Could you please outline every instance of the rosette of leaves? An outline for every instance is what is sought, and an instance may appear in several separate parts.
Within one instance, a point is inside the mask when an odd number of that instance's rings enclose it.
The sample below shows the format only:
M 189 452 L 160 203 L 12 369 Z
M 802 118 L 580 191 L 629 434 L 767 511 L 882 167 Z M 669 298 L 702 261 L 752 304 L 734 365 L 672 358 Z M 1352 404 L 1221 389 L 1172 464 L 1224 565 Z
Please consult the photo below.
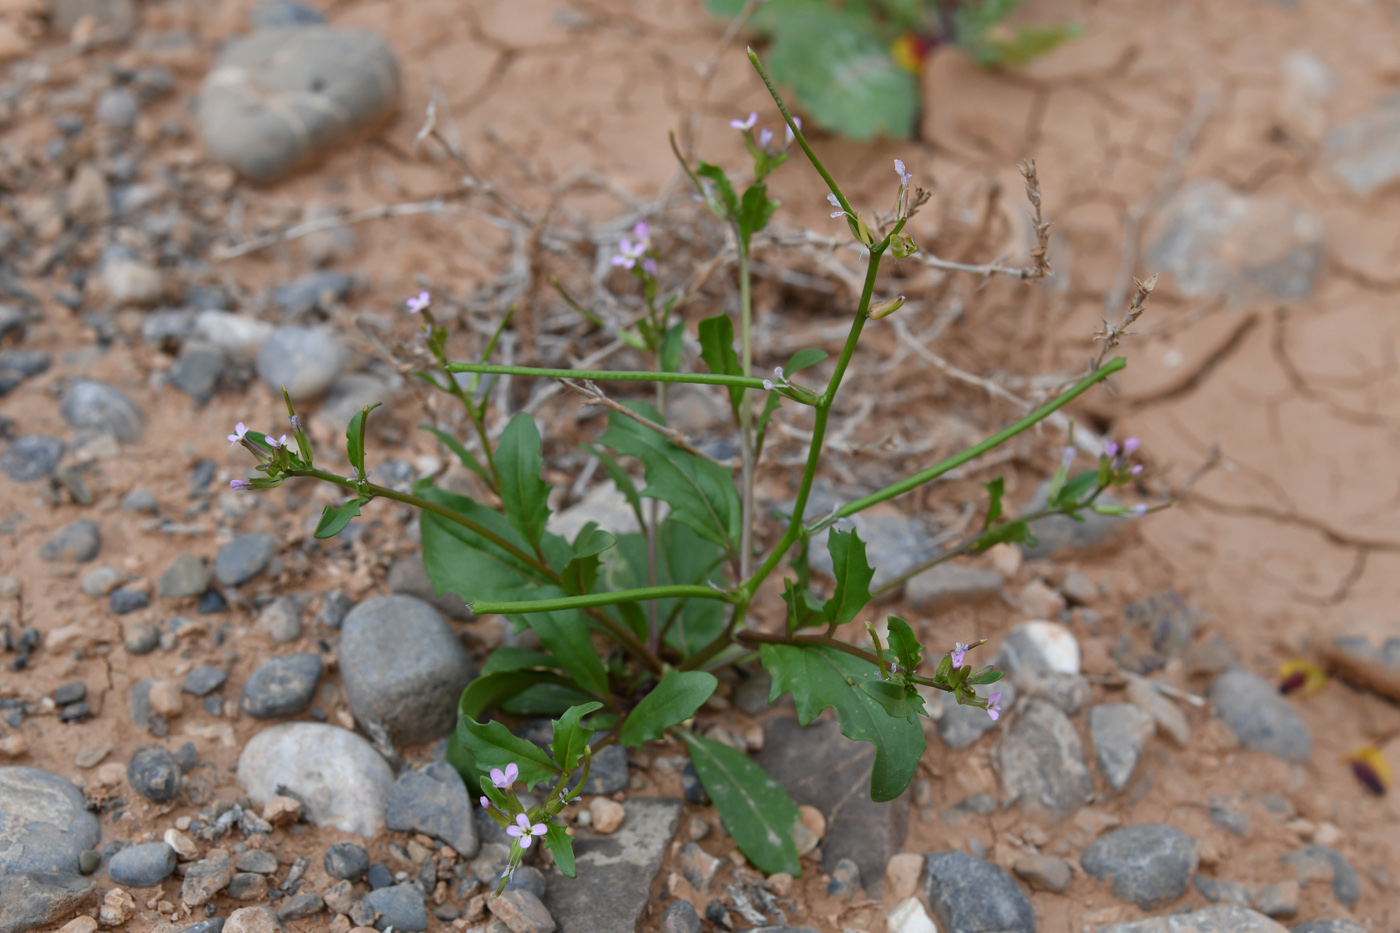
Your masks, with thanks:
M 977 63 L 989 67 L 1022 65 L 1080 34 L 1076 25 L 1007 27 L 1004 23 L 1026 0 L 772 0 L 756 5 L 748 24 L 757 38 L 769 44 L 765 58 L 775 80 L 791 88 L 816 124 L 858 141 L 877 136 L 908 138 L 914 134 L 921 104 L 918 74 L 923 61 L 937 45 L 952 44 L 964 49 Z M 703 0 L 710 14 L 726 18 L 742 16 L 750 0 Z

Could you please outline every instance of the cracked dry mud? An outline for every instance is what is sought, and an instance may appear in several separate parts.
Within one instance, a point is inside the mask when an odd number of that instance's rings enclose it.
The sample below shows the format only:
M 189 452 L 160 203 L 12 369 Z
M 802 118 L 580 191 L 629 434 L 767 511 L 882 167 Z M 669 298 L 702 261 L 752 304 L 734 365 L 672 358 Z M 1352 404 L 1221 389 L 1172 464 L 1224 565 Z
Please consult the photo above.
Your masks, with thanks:
M 332 590 L 357 600 L 388 591 L 391 566 L 417 549 L 407 512 L 374 502 L 354 542 L 310 546 L 323 491 L 298 484 L 251 497 L 220 491 L 248 465 L 223 439 L 234 423 L 282 424 L 281 402 L 242 360 L 204 408 L 170 386 L 178 340 L 149 342 L 141 329 L 158 312 L 113 304 L 97 287 L 101 250 L 112 242 L 161 255 L 167 288 L 156 307 L 199 307 L 199 288 L 217 288 L 242 319 L 331 326 L 351 348 L 351 368 L 413 335 L 399 302 L 426 286 L 472 307 L 458 315 L 463 346 L 531 280 L 527 306 L 502 350 L 518 362 L 563 365 L 607 349 L 607 337 L 581 325 L 539 281 L 558 273 L 584 292 L 638 209 L 668 194 L 673 202 L 651 220 L 680 284 L 692 259 L 722 241 L 684 197 L 665 136 L 671 127 L 710 162 L 741 163 L 733 115 L 773 110 L 744 58 L 693 0 L 350 0 L 322 6 L 333 25 L 378 32 L 398 54 L 404 88 L 397 115 L 375 139 L 345 147 L 274 187 L 247 186 L 202 152 L 188 105 L 223 41 L 245 31 L 251 3 L 148 0 L 131 40 L 73 55 L 16 4 L 1 10 L 29 75 L 0 132 L 8 298 L 31 316 L 0 344 L 51 354 L 52 366 L 0 397 L 10 436 L 51 435 L 65 442 L 63 483 L 0 481 L 0 573 L 15 585 L 0 596 L 0 618 L 42 636 L 23 671 L 0 668 L 0 698 L 23 705 L 21 725 L 0 725 L 0 766 L 39 767 L 79 784 L 99 815 L 102 843 L 153 841 L 212 802 L 236 800 L 239 750 L 268 724 L 237 713 L 239 690 L 265 659 L 303 651 L 326 665 L 311 707 L 290 718 L 352 725 L 335 665 L 337 632 L 316 620 Z M 1082 370 L 1101 319 L 1118 320 L 1132 275 L 1147 276 L 1183 191 L 1213 179 L 1240 202 L 1215 216 L 1207 270 L 1166 269 L 1132 339 L 1127 373 L 1070 410 L 1096 432 L 1142 438 L 1150 477 L 1129 499 L 1179 504 L 1130 528 L 1116 546 L 1023 563 L 979 600 L 923 612 L 893 597 L 875 608 L 911 619 L 931 646 L 986 637 L 994 648 L 1016 624 L 1064 609 L 1091 678 L 1089 704 L 1140 702 L 1109 654 L 1135 629 L 1124 608 L 1169 589 L 1200 610 L 1196 647 L 1221 638 L 1243 666 L 1270 680 L 1280 663 L 1345 633 L 1380 642 L 1400 635 L 1393 602 L 1400 593 L 1400 440 L 1395 187 L 1355 193 L 1333 168 L 1327 134 L 1378 111 L 1400 75 L 1400 26 L 1393 4 L 1187 0 L 1172 4 L 1030 0 L 1025 20 L 1082 23 L 1084 38 L 1014 73 L 986 73 L 943 51 L 927 64 L 921 142 L 857 144 L 822 135 L 818 147 L 856 202 L 885 203 L 895 156 L 936 193 L 911 230 L 925 249 L 958 262 L 1021 261 L 1028 246 L 1016 161 L 1037 158 L 1057 273 L 1048 283 L 977 282 L 904 262 L 888 274 L 911 305 L 866 335 L 834 420 L 828 494 L 871 489 L 935 461 L 1019 415 L 1017 406 L 945 374 L 936 358 L 1028 397 Z M 918 780 L 880 831 L 903 853 L 970 852 L 1018 875 L 1043 931 L 1077 931 L 1207 906 L 1211 879 L 1298 903 L 1283 925 L 1340 916 L 1375 931 L 1400 928 L 1400 795 L 1371 796 L 1340 758 L 1400 732 L 1397 704 L 1335 680 L 1314 697 L 1288 699 L 1313 737 L 1305 761 L 1245 750 L 1211 709 L 1175 701 L 1172 734 L 1150 738 L 1123 793 L 1112 793 L 1095 766 L 1086 706 L 1061 720 L 1084 741 L 1095 798 L 1061 823 L 1002 799 L 1001 750 L 1010 728 L 1055 685 L 1040 679 L 998 727 L 956 753 L 932 730 Z M 380 220 L 219 260 L 220 250 L 313 217 L 460 192 L 447 161 L 414 153 L 413 140 L 430 99 L 477 171 L 537 217 L 548 206 L 568 229 L 601 231 L 597 257 L 561 238 L 526 263 L 507 232 L 480 221 L 490 202 L 450 197 L 460 211 Z M 853 301 L 851 256 L 767 247 L 757 257 L 757 361 L 771 368 L 804 346 L 839 347 Z M 1204 885 L 1144 911 L 1079 869 L 1079 856 L 1114 826 L 1165 823 L 1194 839 Z M 983 481 L 1005 474 L 1010 501 L 1024 504 L 1053 465 L 1062 436 L 1050 428 L 895 504 L 931 536 L 965 522 Z M 233 534 L 272 532 L 277 553 L 264 573 L 225 592 L 229 611 L 198 616 L 194 598 L 157 597 L 155 584 L 182 553 L 210 560 Z M 836 866 L 820 857 L 862 841 L 843 837 L 804 858 L 804 876 L 778 898 L 792 925 L 882 933 L 894 901 L 828 892 Z M 518 379 L 496 389 L 514 408 L 535 403 L 560 509 L 581 500 L 579 440 L 596 438 L 602 420 L 563 391 L 545 399 Z M 704 908 L 736 879 L 733 842 L 713 829 L 697 845 L 723 860 L 703 895 L 685 870 L 693 819 L 718 823 L 712 807 L 687 803 L 637 926 L 654 932 L 678 897 Z M 166 187 L 166 198 L 125 218 L 63 222 L 83 167 L 135 153 L 134 181 Z M 427 420 L 417 392 L 380 367 L 372 384 L 396 389 L 371 428 L 371 469 L 397 459 L 420 474 L 445 456 L 415 425 Z M 306 891 L 331 892 L 322 854 L 335 842 L 358 842 L 395 871 L 413 836 L 386 830 L 371 838 L 293 822 L 259 842 L 286 868 L 306 857 Z M 98 441 L 63 420 L 58 396 L 78 376 L 119 386 L 140 408 L 145 427 L 135 444 Z M 227 671 L 219 716 L 190 694 L 167 706 L 168 737 L 138 730 L 127 710 L 132 687 L 151 678 L 177 685 L 201 664 Z M 141 749 L 194 743 L 198 762 L 171 803 L 152 805 L 129 786 L 125 766 Z M 174 88 L 143 103 L 130 137 L 94 121 L 92 107 L 118 76 L 155 64 L 169 67 Z M 816 176 L 796 159 L 772 180 L 786 230 L 835 235 Z M 359 280 L 340 297 L 284 322 L 269 294 L 310 271 L 313 257 Z M 180 877 L 140 890 L 118 927 L 139 933 L 205 918 L 182 909 Z M 790 501 L 806 421 L 786 413 L 759 484 L 763 502 Z M 1357 871 L 1358 897 L 1345 906 L 1313 861 L 1295 895 L 1285 855 L 1316 841 L 1340 851 Z M 629 797 L 682 797 L 677 745 L 633 753 Z M 100 525 L 101 549 L 90 564 L 43 561 L 40 546 L 79 517 Z M 99 565 L 151 600 L 122 616 L 78 586 Z M 303 592 L 310 597 L 300 633 L 282 641 L 256 622 L 264 602 Z M 734 692 L 701 718 L 754 745 L 766 734 Z M 683 312 L 691 323 L 732 305 L 732 266 L 720 265 Z M 699 440 L 725 439 L 707 397 L 677 395 L 683 429 Z M 133 628 L 180 616 L 197 622 L 146 655 L 125 648 Z M 1189 655 L 1150 673 L 1166 684 L 1204 696 L 1212 680 Z M 477 662 L 504 637 L 499 619 L 451 623 Z M 89 715 L 64 724 L 51 697 L 73 680 L 85 684 Z M 306 406 L 322 451 L 334 451 L 342 425 L 317 419 Z M 153 492 L 159 517 L 120 506 L 135 488 Z M 57 156 L 63 114 L 87 121 Z M 221 918 L 249 904 L 220 893 L 210 901 Z M 455 923 L 428 916 L 432 931 L 486 924 L 490 915 Z M 290 930 L 326 929 L 323 913 L 285 922 Z M 116 886 L 103 868 L 87 914 Z M 169 207 L 167 225 L 152 235 L 143 219 Z M 433 757 L 427 745 L 399 750 L 415 765 Z

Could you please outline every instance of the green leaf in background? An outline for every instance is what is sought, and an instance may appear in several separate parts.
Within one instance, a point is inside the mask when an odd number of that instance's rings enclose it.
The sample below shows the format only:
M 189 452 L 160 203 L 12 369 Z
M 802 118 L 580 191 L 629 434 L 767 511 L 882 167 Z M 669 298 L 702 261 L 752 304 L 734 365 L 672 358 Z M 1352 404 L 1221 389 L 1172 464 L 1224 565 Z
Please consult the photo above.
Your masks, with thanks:
M 672 671 L 665 675 L 652 691 L 631 711 L 619 734 L 619 741 L 626 747 L 638 747 L 648 740 L 660 740 L 667 729 L 689 719 L 715 691 L 718 681 L 712 674 L 700 671 Z
M 362 505 L 369 501 L 370 497 L 362 496 L 348 500 L 340 506 L 325 506 L 313 536 L 320 539 L 333 537 L 343 530 L 352 519 L 360 515 Z
M 684 341 L 685 322 L 681 321 L 673 325 L 666 331 L 659 353 L 662 371 L 669 372 L 678 372 L 679 368 Z
M 984 530 L 991 527 L 1003 514 L 1003 500 L 1005 485 L 1003 477 L 998 477 L 988 482 L 983 484 L 989 495 L 989 509 L 984 525 Z
M 657 533 L 657 585 L 723 583 L 724 577 L 720 569 L 724 556 L 723 550 L 684 525 L 668 518 L 662 522 Z M 693 598 L 682 600 L 668 598 L 655 601 L 657 615 L 664 625 L 669 621 L 663 640 L 687 656 L 713 641 L 724 630 L 727 605 L 719 601 Z M 638 532 L 618 536 L 617 546 L 604 555 L 603 572 L 607 590 L 639 588 L 650 585 L 646 537 Z M 640 635 L 645 636 L 646 627 L 643 615 Z
M 880 681 L 879 669 L 873 664 L 832 648 L 821 646 L 765 644 L 760 648 L 763 665 L 772 677 L 771 703 L 784 692 L 792 692 L 800 724 L 807 725 L 829 706 L 836 709 L 842 734 L 851 739 L 871 742 L 875 749 L 870 788 L 871 798 L 877 801 L 891 800 L 903 793 L 914 776 L 918 761 L 926 746 L 923 730 L 920 724 L 891 716 L 881 703 L 860 688 L 866 681 Z
M 459 441 L 449 434 L 431 425 L 420 425 L 420 429 L 432 434 L 436 438 L 457 456 L 462 465 L 478 475 L 489 483 L 489 479 L 484 468 L 473 454 Z
M 742 375 L 743 371 L 734 347 L 734 333 L 732 321 L 727 314 L 722 313 L 701 321 L 697 327 L 702 350 L 702 358 L 713 375 Z M 728 389 L 732 414 L 737 425 L 739 419 L 739 406 L 744 395 L 743 388 L 730 386 Z
M 1049 500 L 1048 504 L 1051 508 L 1074 505 L 1079 503 L 1097 488 L 1100 478 L 1098 469 L 1079 473 L 1063 485 Z
M 591 701 L 591 697 L 565 683 L 543 680 L 502 701 L 499 707 L 501 711 L 513 716 L 559 716 L 572 706 Z
M 752 863 L 767 875 L 783 872 L 800 878 L 801 866 L 792 835 L 792 827 L 799 817 L 798 808 L 786 792 L 763 769 L 744 754 L 719 742 L 682 730 L 679 735 L 687 743 L 696 773 L 739 848 Z
M 712 461 L 680 449 L 658 434 L 615 412 L 609 412 L 609 426 L 601 441 L 620 453 L 636 457 L 645 467 L 647 485 L 643 495 L 663 500 L 671 506 L 671 517 L 689 527 L 702 537 L 732 552 L 736 550 L 741 512 L 741 504 L 730 472 Z M 642 402 L 625 403 L 644 417 L 658 423 L 665 423 L 652 407 Z
M 551 487 L 540 477 L 544 465 L 541 449 L 541 439 L 533 417 L 522 411 L 511 419 L 501 437 L 494 456 L 501 483 L 500 493 L 506 515 L 513 527 L 533 545 L 540 545 L 550 510 L 546 501 Z
M 764 407 L 754 423 L 755 439 L 755 461 L 762 452 L 767 429 L 773 416 L 779 408 L 783 397 L 777 391 L 769 391 L 767 396 Z
M 561 676 L 551 672 L 535 670 L 511 670 L 484 673 L 473 680 L 463 691 L 459 699 L 459 715 L 477 718 L 487 710 L 498 706 L 505 700 L 543 681 L 565 682 Z
M 768 198 L 766 184 L 753 184 L 746 189 L 741 201 L 737 224 L 740 238 L 747 252 L 753 234 L 764 229 L 780 204 Z
M 966 45 L 969 52 L 977 63 L 984 66 L 1022 66 L 1066 43 L 1080 37 L 1082 33 L 1077 24 L 1053 26 L 1023 26 L 1016 28 L 1008 39 L 995 36 L 985 37 Z
M 791 579 L 785 578 L 783 598 L 788 608 L 788 619 L 787 628 L 789 634 L 802 628 L 825 624 L 826 620 L 819 599 Z
M 547 831 L 544 842 L 551 852 L 555 865 L 564 876 L 571 879 L 576 877 L 575 857 L 573 851 L 573 839 L 567 832 L 565 825 L 561 822 L 549 822 L 546 827 Z
M 615 545 L 615 536 L 598 529 L 596 523 L 589 522 L 581 529 L 574 542 L 574 555 L 561 573 L 562 587 L 570 595 L 580 595 L 590 593 L 597 576 L 602 553 Z
M 816 123 L 859 141 L 879 135 L 902 139 L 912 137 L 920 104 L 918 78 L 898 66 L 889 55 L 888 44 L 871 16 L 855 8 L 837 9 L 822 3 L 804 6 L 802 14 L 781 16 L 774 27 L 775 40 L 768 55 L 768 66 L 775 81 L 791 87 Z
M 458 722 L 457 733 L 460 743 L 474 758 L 479 769 L 484 773 L 492 769 L 505 769 L 508 764 L 515 763 L 519 770 L 519 780 L 523 782 L 527 790 L 556 776 L 560 773 L 545 751 L 527 740 L 514 736 L 502 723 L 495 721 L 480 723 L 468 716 L 461 716 Z
M 481 793 L 480 779 L 481 773 L 473 756 L 462 746 L 455 729 L 449 736 L 443 759 L 450 763 L 462 778 L 466 786 L 470 797 L 474 799 Z
M 894 653 L 903 671 L 912 674 L 916 672 L 920 662 L 923 649 L 911 627 L 905 620 L 892 616 L 888 620 L 888 635 L 889 647 Z
M 815 348 L 806 348 L 793 355 L 784 369 L 784 374 L 789 378 L 796 373 L 819 363 L 828 358 L 828 352 Z
M 559 666 L 555 658 L 546 653 L 508 645 L 502 645 L 492 650 L 486 661 L 482 666 L 480 672 L 482 676 L 493 673 L 524 670 L 534 668 L 552 669 Z
M 640 494 L 632 478 L 609 452 L 587 442 L 579 445 L 598 459 L 609 477 L 624 496 L 636 515 L 639 526 L 646 527 L 647 522 L 642 512 Z
M 827 546 L 832 559 L 836 586 L 833 596 L 824 604 L 823 609 L 829 621 L 838 626 L 852 621 L 872 598 L 868 588 L 874 572 L 868 562 L 865 543 L 860 539 L 856 531 L 842 532 L 833 529 L 829 534 Z
M 347 426 L 346 432 L 347 442 L 347 457 L 350 464 L 355 468 L 357 477 L 363 479 L 365 475 L 364 466 L 364 443 L 365 422 L 369 412 L 380 406 L 380 402 L 363 408 L 353 416 Z
M 550 750 L 557 766 L 567 773 L 575 770 L 594 731 L 580 725 L 580 718 L 603 707 L 598 701 L 572 707 L 566 711 L 561 718 L 553 723 L 553 734 Z
M 584 690 L 600 695 L 607 695 L 609 691 L 608 679 L 601 660 L 591 641 L 590 628 L 586 615 L 580 610 L 558 610 L 534 613 L 522 616 L 506 616 L 517 627 L 531 627 L 538 635 L 543 645 Z
M 1031 535 L 1026 521 L 1018 519 L 997 525 L 985 531 L 969 548 L 973 552 L 983 551 L 999 543 L 1023 543 L 1033 547 L 1039 542 Z
M 697 164 L 696 173 L 699 177 L 709 180 L 712 184 L 706 195 L 712 209 L 720 218 L 728 222 L 736 222 L 739 215 L 739 199 L 726 173 L 721 167 L 701 161 Z

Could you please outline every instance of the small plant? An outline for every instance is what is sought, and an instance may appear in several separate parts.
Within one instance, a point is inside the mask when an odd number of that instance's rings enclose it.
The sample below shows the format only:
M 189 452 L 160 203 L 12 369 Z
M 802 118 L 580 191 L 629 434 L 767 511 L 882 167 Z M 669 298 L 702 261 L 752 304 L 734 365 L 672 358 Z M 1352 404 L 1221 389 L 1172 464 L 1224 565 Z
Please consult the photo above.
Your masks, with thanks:
M 834 3 L 828 0 L 704 0 L 712 15 L 746 20 L 753 32 L 771 44 L 766 59 L 777 84 L 790 87 L 818 125 L 860 141 L 878 135 L 908 139 L 915 132 L 920 106 L 918 74 L 926 57 L 939 45 L 956 45 L 986 67 L 1022 65 L 1079 34 L 1074 25 L 1045 27 L 1025 26 L 1010 29 L 1001 25 L 1025 0 L 875 0 Z
M 869 648 L 839 637 L 874 598 L 865 541 L 836 522 L 921 487 L 1037 424 L 1125 365 L 1123 359 L 1097 360 L 1090 372 L 1051 401 L 957 455 L 815 519 L 804 518 L 822 457 L 829 417 L 866 325 L 898 311 L 904 297 L 876 297 L 877 277 L 885 255 L 910 256 L 919 250 L 905 225 L 928 198 L 900 161 L 889 213 L 858 213 L 812 150 L 755 55 L 750 55 L 786 122 L 783 137 L 757 127 L 757 114 L 733 122 L 748 144 L 753 180 L 740 191 L 721 167 L 703 162 L 685 168 L 699 196 L 732 233 L 739 274 L 738 331 L 726 313 L 699 322 L 698 337 L 706 373 L 680 372 L 685 322 L 671 320 L 677 296 L 660 299 L 659 254 L 647 225 L 637 225 L 612 260 L 641 286 L 646 312 L 623 338 L 652 359 L 653 371 L 585 371 L 490 364 L 506 315 L 477 362 L 452 361 L 447 354 L 448 329 L 435 320 L 427 292 L 408 301 L 436 370 L 417 375 L 461 404 L 473 428 L 475 451 L 448 433 L 428 427 L 490 491 L 490 501 L 475 501 L 422 479 L 410 494 L 372 483 L 365 463 L 366 406 L 346 428 L 349 477 L 317 467 L 303 426 L 287 400 L 292 433 L 276 437 L 239 426 L 229 439 L 254 454 L 261 476 L 232 482 L 235 489 L 273 487 L 290 477 L 313 477 L 349 490 L 351 498 L 324 511 L 315 535 L 332 537 L 376 497 L 420 508 L 424 564 L 438 591 L 459 593 L 477 614 L 495 614 L 537 634 L 543 650 L 498 647 L 462 695 L 448 755 L 489 812 L 513 837 L 508 873 L 538 839 L 566 875 L 574 875 L 572 841 L 559 816 L 580 791 L 597 748 L 616 743 L 632 748 L 670 735 L 686 744 L 697 773 L 742 852 L 763 872 L 801 874 L 791 831 L 798 809 L 776 782 L 744 754 L 687 726 L 718 685 L 716 669 L 758 661 L 773 679 L 770 701 L 790 692 L 803 725 L 833 707 L 844 735 L 875 746 L 869 791 L 874 800 L 891 800 L 908 788 L 926 744 L 920 717 L 927 715 L 923 691 L 943 691 L 997 719 L 1001 713 L 998 669 L 969 660 L 984 641 L 928 649 L 902 618 L 863 625 Z M 827 353 L 804 348 L 766 378 L 753 374 L 749 248 L 779 206 L 768 195 L 766 178 L 786 162 L 795 142 L 824 181 L 833 209 L 868 256 L 864 285 L 841 353 L 824 384 L 804 377 Z M 493 444 L 477 382 L 488 374 L 573 380 L 609 408 L 609 428 L 590 449 L 626 499 L 641 530 L 624 534 L 587 524 L 570 541 L 551 533 L 541 437 L 531 416 L 517 413 Z M 1049 515 L 1142 514 L 1147 509 L 1099 502 L 1105 490 L 1130 483 L 1143 469 L 1131 462 L 1137 441 L 1109 446 L 1087 471 L 1071 474 L 1077 450 L 1065 448 L 1042 509 L 1013 519 L 1003 514 L 1003 480 L 988 481 L 988 513 L 976 532 L 883 590 L 945 559 L 1003 542 L 1033 542 L 1031 523 Z M 754 473 L 774 414 L 783 403 L 814 409 L 812 435 L 793 508 L 775 545 L 765 550 L 755 545 Z M 739 437 L 739 474 L 692 447 L 664 422 L 665 387 L 676 382 L 724 387 Z M 547 752 L 484 716 L 492 708 L 512 714 L 557 716 Z M 786 624 L 773 632 L 754 627 L 749 611 L 786 560 L 780 593 Z M 836 584 L 818 593 L 807 559 L 810 538 L 825 529 Z M 612 401 L 592 383 L 641 380 L 657 385 L 657 404 Z M 529 789 L 548 783 L 542 803 L 526 808 L 514 790 L 517 782 Z M 623 467 L 623 457 L 637 460 L 646 474 L 643 489 Z M 1040 198 L 1032 165 L 1024 169 L 1033 204 Z M 1106 349 L 1123 336 L 1126 323 L 1103 334 Z M 1148 284 L 1133 303 L 1139 315 Z

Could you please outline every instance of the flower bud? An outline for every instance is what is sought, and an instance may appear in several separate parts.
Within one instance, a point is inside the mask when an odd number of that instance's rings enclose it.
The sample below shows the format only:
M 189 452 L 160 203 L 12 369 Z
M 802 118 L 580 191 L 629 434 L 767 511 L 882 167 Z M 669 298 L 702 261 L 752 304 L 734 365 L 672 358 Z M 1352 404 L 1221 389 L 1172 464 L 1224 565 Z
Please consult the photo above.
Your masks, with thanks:
M 882 319 L 892 314 L 903 306 L 906 300 L 905 295 L 900 295 L 892 299 L 877 303 L 871 306 L 869 314 L 872 319 Z

